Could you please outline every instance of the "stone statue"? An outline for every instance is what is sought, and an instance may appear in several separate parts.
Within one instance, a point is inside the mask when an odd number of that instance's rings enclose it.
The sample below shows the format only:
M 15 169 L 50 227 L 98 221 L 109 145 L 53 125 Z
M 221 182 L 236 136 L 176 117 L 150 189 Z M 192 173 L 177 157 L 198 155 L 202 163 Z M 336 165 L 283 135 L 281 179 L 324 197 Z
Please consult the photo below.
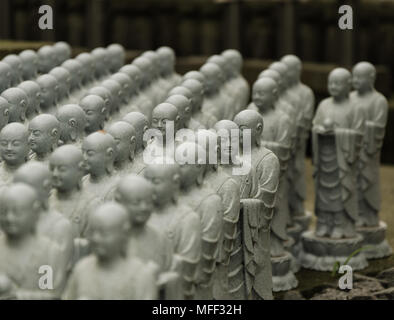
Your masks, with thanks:
M 162 78 L 168 82 L 167 92 L 171 88 L 179 85 L 181 80 L 181 76 L 175 72 L 175 59 L 176 59 L 174 51 L 171 47 L 162 46 L 156 50 L 159 57 L 159 62 L 160 60 L 159 67 L 160 73 Z
M 100 96 L 94 95 L 88 95 L 80 101 L 79 105 L 84 111 L 86 115 L 86 122 L 85 133 L 89 134 L 99 130 L 103 129 L 105 120 L 106 118 L 107 112 L 104 100 Z
M 89 219 L 89 229 L 88 238 L 92 248 L 93 253 L 87 257 L 78 262 L 73 271 L 63 295 L 63 299 L 70 300 L 84 299 L 99 300 L 129 300 L 156 299 L 158 295 L 158 291 L 156 283 L 156 271 L 150 264 L 145 264 L 139 259 L 135 257 L 128 257 L 127 253 L 128 235 L 130 227 L 127 211 L 121 205 L 111 202 L 101 206 L 90 214 Z
M 127 74 L 120 72 L 113 74 L 109 79 L 116 81 L 121 85 L 121 94 L 120 99 L 121 97 L 120 104 L 121 102 L 120 110 L 122 110 L 123 106 L 128 104 L 128 102 L 131 96 L 132 92 L 133 85 L 132 80 Z
M 91 51 L 91 53 L 95 60 L 95 78 L 98 80 L 106 76 L 110 73 L 110 64 L 109 60 L 108 51 L 102 47 L 98 47 Z
M 70 94 L 71 86 L 71 80 L 72 76 L 71 74 L 66 68 L 62 67 L 55 67 L 48 73 L 51 75 L 55 77 L 58 82 L 58 102 L 61 104 L 62 101 L 68 99 Z
M 12 70 L 11 68 L 7 63 L 0 61 L 0 75 L 1 73 L 0 80 L 0 93 L 11 87 L 11 83 L 12 79 L 11 80 L 12 74 L 11 76 Z
M 178 272 L 182 275 L 183 287 L 183 295 L 185 299 L 193 299 L 195 292 L 195 285 L 197 278 L 197 268 L 200 262 L 201 256 L 201 225 L 199 217 L 191 208 L 178 202 L 180 187 L 180 169 L 178 165 L 169 159 L 157 158 L 157 162 L 149 164 L 144 171 L 144 177 L 153 183 L 155 196 L 154 201 L 155 209 L 148 222 L 149 225 L 157 229 L 170 240 L 172 248 L 174 252 L 174 266 L 173 270 Z
M 367 258 L 379 258 L 390 255 L 392 251 L 385 237 L 386 226 L 384 222 L 380 222 L 378 215 L 380 209 L 381 201 L 379 169 L 380 163 L 380 154 L 384 137 L 388 114 L 388 103 L 386 98 L 374 88 L 376 76 L 376 71 L 374 66 L 368 62 L 360 62 L 354 66 L 352 73 L 353 75 L 353 86 L 356 90 L 351 93 L 350 97 L 357 108 L 361 108 L 364 114 L 364 125 L 363 140 L 358 167 L 358 193 L 359 215 L 356 224 L 358 231 L 364 235 L 364 243 L 368 245 L 374 245 L 373 249 L 364 251 Z
M 62 67 L 68 70 L 71 75 L 70 82 L 70 90 L 71 92 L 79 90 L 82 86 L 83 73 L 83 66 L 78 60 L 74 59 L 69 59 L 65 61 L 64 61 L 61 66 Z
M 196 289 L 196 299 L 213 299 L 213 277 L 216 267 L 216 263 L 219 259 L 220 247 L 222 238 L 223 222 L 223 209 L 221 199 L 214 189 L 211 188 L 209 184 L 204 183 L 204 175 L 207 167 L 205 150 L 199 145 L 193 142 L 186 142 L 179 145 L 175 152 L 175 157 L 180 166 L 180 173 L 181 195 L 179 201 L 191 207 L 200 217 L 202 231 L 201 235 L 202 239 L 202 255 L 198 271 L 198 275 Z
M 39 59 L 39 65 L 38 70 L 40 74 L 45 74 L 47 73 L 53 68 L 57 65 L 56 58 L 56 54 L 55 49 L 52 47 L 54 46 L 44 45 L 37 52 Z
M 63 41 L 59 41 L 54 44 L 53 47 L 56 53 L 57 65 L 59 65 L 63 62 L 70 58 L 72 53 L 72 50 L 69 44 Z
M 32 50 L 28 49 L 29 50 L 23 50 L 19 55 L 19 56 L 22 61 L 22 76 L 23 80 L 30 80 L 36 78 L 38 73 L 38 68 L 39 58 L 36 52 Z
M 151 262 L 155 263 L 159 270 L 159 275 L 158 284 L 161 289 L 161 298 L 166 299 L 180 299 L 183 297 L 179 293 L 179 275 L 171 270 L 173 263 L 173 249 L 168 238 L 155 228 L 152 227 L 147 223 L 152 213 L 154 207 L 153 202 L 154 197 L 153 192 L 154 191 L 152 183 L 142 177 L 132 174 L 123 178 L 118 184 L 115 197 L 116 201 L 124 206 L 128 213 L 131 226 L 129 234 L 128 252 L 128 256 L 140 258 L 143 262 Z
M 12 72 L 11 71 L 11 76 L 12 80 L 11 83 L 12 86 L 17 86 L 23 79 L 23 63 L 20 57 L 14 54 L 9 54 L 2 59 L 3 62 L 8 64 L 11 68 Z
M 48 114 L 40 114 L 32 119 L 29 123 L 29 132 L 30 134 L 28 139 L 31 150 L 33 153 L 31 158 L 40 161 L 46 161 L 49 155 L 52 151 L 56 149 L 59 143 L 60 133 L 60 123 L 55 116 Z
M 146 58 L 140 56 L 133 61 L 133 65 L 140 69 L 141 73 L 141 92 L 151 101 L 153 105 L 156 105 L 160 103 L 159 99 L 155 96 L 156 94 L 153 81 L 152 66 L 150 61 Z
M 62 106 L 57 110 L 56 117 L 60 124 L 60 135 L 59 144 L 64 144 L 75 143 L 80 145 L 84 136 L 86 124 L 87 124 L 86 115 L 83 109 L 79 105 L 73 104 L 69 104 Z
M 9 118 L 9 114 L 11 106 L 8 102 L 7 100 L 0 96 L 0 116 L 1 114 L 0 121 L 0 130 L 6 125 L 8 124 Z
M 151 62 L 152 66 L 151 70 L 152 74 L 152 85 L 154 88 L 155 94 L 157 98 L 157 102 L 162 102 L 165 98 L 169 88 L 168 85 L 167 81 L 162 78 L 161 75 L 160 69 L 161 64 L 161 60 L 157 52 L 150 50 L 144 52 L 141 56 L 142 57 L 147 59 Z
M 16 183 L 5 189 L 1 194 L 2 209 L 0 215 L 0 227 L 3 232 L 0 236 L 0 273 L 8 282 L 8 288 L 0 294 L 0 299 L 36 300 L 49 299 L 55 299 L 60 297 L 65 275 L 61 267 L 61 254 L 55 243 L 36 230 L 37 222 L 41 208 L 38 193 L 31 187 L 22 183 Z M 53 273 L 49 284 L 50 288 L 40 288 L 42 273 L 42 266 L 47 266 L 51 267 Z
M 357 161 L 361 145 L 364 120 L 361 108 L 357 107 L 350 101 L 349 96 L 351 85 L 351 73 L 344 68 L 337 68 L 330 72 L 328 79 L 328 90 L 331 97 L 323 100 L 319 105 L 313 121 L 313 159 L 316 196 L 315 201 L 315 212 L 317 219 L 316 230 L 303 233 L 302 238 L 304 250 L 301 256 L 301 262 L 303 266 L 317 270 L 332 270 L 332 261 L 338 261 L 342 263 L 346 260 L 348 256 L 361 247 L 362 243 L 362 236 L 357 234 L 355 224 L 359 217 L 357 197 Z M 362 251 L 352 257 L 348 263 L 354 270 L 363 269 L 368 264 Z
M 26 112 L 26 118 L 29 119 L 37 115 L 41 112 L 40 106 L 41 94 L 41 89 L 39 85 L 34 81 L 28 80 L 23 82 L 18 85 L 18 88 L 23 90 L 27 96 L 28 100 Z
M 86 96 L 91 95 L 95 95 L 100 97 L 104 100 L 106 109 L 106 119 L 107 121 L 110 117 L 110 114 L 113 107 L 113 102 L 112 93 L 106 88 L 102 86 L 96 86 L 92 88 L 91 88 L 86 95 Z
M 109 57 L 108 61 L 110 65 L 109 70 L 112 74 L 116 72 L 124 65 L 126 53 L 124 47 L 119 44 L 115 43 L 110 45 L 107 48 L 108 55 Z
M 41 90 L 40 94 L 41 96 L 40 107 L 43 112 L 49 113 L 53 113 L 56 105 L 58 101 L 58 90 L 59 86 L 58 82 L 54 76 L 47 74 L 39 76 L 36 80 L 37 84 L 40 86 Z
M 25 122 L 26 118 L 26 112 L 28 104 L 28 97 L 25 92 L 21 89 L 13 87 L 4 91 L 1 95 L 10 105 L 9 114 L 9 123 L 14 122 Z
M 205 94 L 205 76 L 199 71 L 193 70 L 184 74 L 182 78 L 183 81 L 187 80 L 192 79 L 199 81 L 202 84 L 204 92 Z
M 28 141 L 29 134 L 27 128 L 23 124 L 19 123 L 10 123 L 3 127 L 0 133 L 0 153 L 2 161 L 0 165 L 0 188 L 10 183 L 12 179 L 14 172 L 24 163 L 28 160 L 29 150 L 30 152 Z
M 37 232 L 47 237 L 57 244 L 60 256 L 58 258 L 58 272 L 65 274 L 71 267 L 73 252 L 73 243 L 71 223 L 58 212 L 52 208 L 49 207 L 49 197 L 52 186 L 52 175 L 47 166 L 42 163 L 38 162 L 32 160 L 24 164 L 17 169 L 14 175 L 13 182 L 16 183 L 24 183 L 34 188 L 38 194 L 40 207 L 40 213 L 37 221 L 36 228 Z
M 94 81 L 95 67 L 95 60 L 92 54 L 86 52 L 82 52 L 74 58 L 79 62 L 80 62 L 83 67 L 82 72 L 82 85 L 86 86 Z
M 239 51 L 232 49 L 228 49 L 223 51 L 221 55 L 225 58 L 232 67 L 230 70 L 232 74 L 230 78 L 230 84 L 234 83 L 233 85 L 238 91 L 237 95 L 240 95 L 238 106 L 242 109 L 246 107 L 249 101 L 250 97 L 250 87 L 248 83 L 242 75 L 243 58 Z M 239 111 L 241 110 L 236 110 Z
M 111 108 L 109 111 L 110 115 L 118 113 L 120 109 L 121 103 L 122 105 L 123 94 L 121 85 L 116 81 L 112 79 L 108 79 L 103 81 L 100 85 L 101 86 L 109 90 L 111 94 L 112 100 L 112 104 Z
M 192 107 L 191 106 L 191 100 L 182 95 L 170 95 L 165 101 L 165 103 L 168 103 L 173 105 L 177 108 L 179 117 L 178 125 L 177 129 L 180 129 L 189 127 L 189 125 L 191 118 Z

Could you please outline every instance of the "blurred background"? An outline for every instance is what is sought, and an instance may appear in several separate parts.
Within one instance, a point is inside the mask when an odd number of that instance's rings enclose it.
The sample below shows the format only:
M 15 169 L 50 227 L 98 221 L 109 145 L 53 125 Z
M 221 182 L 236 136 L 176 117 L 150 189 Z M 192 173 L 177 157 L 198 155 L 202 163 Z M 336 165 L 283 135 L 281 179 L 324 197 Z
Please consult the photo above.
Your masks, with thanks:
M 318 101 L 327 96 L 326 81 L 328 73 L 336 66 L 351 68 L 358 61 L 367 60 L 376 65 L 378 72 L 376 87 L 390 100 L 390 113 L 382 157 L 383 162 L 394 164 L 394 114 L 394 104 L 391 75 L 394 71 L 394 0 L 354 0 L 350 1 L 328 0 L 0 0 L 0 57 L 29 48 L 37 48 L 45 43 L 63 40 L 69 42 L 73 47 L 74 54 L 116 42 L 121 43 L 128 51 L 126 60 L 130 61 L 140 52 L 166 45 L 173 47 L 177 55 L 177 69 L 180 73 L 199 68 L 209 55 L 216 54 L 227 48 L 235 48 L 241 51 L 245 59 L 243 74 L 252 85 L 258 74 L 272 61 L 288 53 L 294 53 L 304 61 L 303 81 L 313 89 Z M 38 7 L 45 4 L 52 6 L 54 17 L 54 30 L 40 30 L 38 26 Z M 341 30 L 338 26 L 339 15 L 338 10 L 343 3 L 353 7 L 353 30 Z

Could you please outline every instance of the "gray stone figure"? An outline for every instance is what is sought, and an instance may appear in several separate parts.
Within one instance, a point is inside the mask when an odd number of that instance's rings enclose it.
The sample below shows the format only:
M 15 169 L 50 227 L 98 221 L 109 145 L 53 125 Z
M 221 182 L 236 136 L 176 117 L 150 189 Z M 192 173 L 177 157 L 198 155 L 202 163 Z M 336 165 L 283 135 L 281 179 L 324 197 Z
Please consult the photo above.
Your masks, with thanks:
M 64 61 L 61 66 L 62 67 L 68 70 L 71 75 L 70 82 L 70 92 L 72 92 L 81 89 L 82 85 L 83 73 L 83 66 L 78 60 L 74 59 L 69 59 L 65 61 Z
M 87 92 L 86 96 L 91 95 L 95 95 L 99 96 L 104 100 L 106 109 L 106 119 L 107 121 L 110 117 L 110 112 L 112 109 L 113 104 L 112 93 L 106 88 L 102 86 L 96 86 L 92 88 Z
M 205 76 L 199 71 L 193 70 L 184 74 L 182 78 L 183 81 L 190 79 L 193 79 L 199 81 L 203 86 L 204 94 L 205 92 Z
M 27 128 L 23 124 L 15 122 L 17 123 L 11 123 L 4 126 L 0 132 L 0 153 L 2 161 L 0 165 L 0 188 L 10 183 L 12 179 L 14 172 L 23 164 L 28 160 L 29 150 L 28 138 L 29 134 Z
M 83 158 L 82 151 L 78 147 L 71 145 L 64 145 L 55 150 L 51 155 L 49 159 L 49 165 L 52 175 L 52 181 L 54 190 L 49 199 L 50 207 L 59 212 L 68 219 L 72 227 L 72 235 L 74 242 L 74 249 L 73 264 L 88 252 L 88 244 L 86 239 L 88 226 L 88 214 L 94 210 L 99 205 L 95 195 L 91 194 L 85 190 L 82 190 L 82 179 L 85 174 L 84 170 L 82 166 Z
M 39 58 L 36 52 L 32 50 L 28 49 L 30 50 L 23 50 L 19 55 L 19 56 L 22 61 L 22 76 L 23 80 L 29 80 L 33 79 L 37 77 L 38 71 Z
M 155 107 L 152 113 L 152 128 L 157 129 L 161 132 L 164 142 L 166 137 L 166 123 L 173 122 L 175 130 L 180 127 L 179 123 L 181 120 L 181 118 L 176 107 L 172 104 L 166 102 L 160 104 Z
M 182 299 L 182 291 L 179 287 L 179 275 L 171 270 L 173 262 L 173 249 L 168 238 L 155 228 L 152 227 L 147 223 L 153 211 L 154 189 L 152 183 L 144 178 L 137 175 L 131 174 L 123 178 L 118 184 L 115 197 L 116 201 L 124 206 L 128 213 L 131 226 L 129 233 L 128 252 L 128 256 L 133 257 L 137 257 L 146 263 L 151 262 L 155 263 L 159 270 L 159 277 L 157 283 L 160 289 L 160 299 Z
M 14 54 L 9 54 L 2 59 L 3 62 L 8 64 L 11 68 L 12 72 L 11 73 L 11 79 L 12 77 L 11 85 L 13 86 L 17 86 L 21 81 L 22 83 L 23 71 L 23 63 L 20 57 Z
M 178 112 L 179 119 L 177 129 L 180 129 L 189 127 L 189 125 L 191 118 L 192 107 L 191 106 L 191 100 L 182 95 L 170 95 L 165 101 L 165 103 L 168 103 L 173 105 L 177 108 Z
M 82 72 L 82 85 L 87 85 L 93 82 L 94 81 L 95 69 L 95 59 L 92 54 L 85 52 L 83 52 L 75 57 L 76 60 L 80 62 L 83 67 Z
M 44 44 L 37 52 L 39 59 L 39 65 L 38 70 L 40 74 L 45 74 L 47 73 L 53 68 L 57 65 L 56 56 L 56 51 L 53 46 L 45 45 Z
M 316 230 L 302 233 L 303 249 L 301 257 L 301 262 L 304 267 L 316 270 L 331 270 L 333 261 L 344 262 L 350 254 L 362 247 L 363 237 L 356 232 L 355 224 L 359 216 L 357 197 L 357 162 L 361 145 L 364 120 L 361 108 L 357 108 L 349 99 L 351 84 L 351 73 L 344 68 L 337 68 L 330 72 L 328 79 L 328 90 L 331 96 L 320 103 L 313 121 L 313 157 L 315 185 L 315 212 L 317 219 Z M 364 253 L 360 252 L 352 257 L 348 264 L 355 270 L 363 269 L 368 265 Z
M 152 85 L 154 88 L 157 99 L 158 102 L 162 102 L 165 98 L 168 91 L 172 86 L 171 85 L 169 86 L 167 81 L 162 78 L 161 75 L 160 69 L 161 64 L 161 60 L 157 52 L 150 50 L 144 52 L 141 56 L 142 57 L 147 59 L 151 62 L 152 66 L 151 71 L 152 69 Z
M 28 104 L 28 97 L 24 91 L 19 88 L 13 87 L 4 91 L 1 95 L 10 105 L 9 114 L 9 123 L 14 122 L 25 122 L 26 118 L 26 112 Z
M 180 85 L 180 86 L 173 87 L 169 92 L 167 96 L 178 95 L 182 95 L 191 100 L 193 98 L 193 94 L 192 91 L 184 86 Z
M 2 209 L 0 215 L 0 227 L 3 232 L 0 236 L 0 274 L 8 280 L 8 288 L 0 294 L 0 299 L 36 300 L 49 299 L 55 299 L 60 297 L 65 274 L 61 270 L 61 254 L 55 243 L 36 230 L 37 222 L 41 208 L 38 193 L 31 187 L 25 184 L 20 183 L 16 183 L 5 189 L 1 194 Z M 40 288 L 42 274 L 40 274 L 42 266 L 50 266 L 53 272 L 52 285 L 51 289 Z
M 384 222 L 379 220 L 378 214 L 380 210 L 381 203 L 380 180 L 379 168 L 380 164 L 380 154 L 384 137 L 388 114 L 388 103 L 386 98 L 374 88 L 376 76 L 376 71 L 374 66 L 368 62 L 360 62 L 353 67 L 353 87 L 356 89 L 350 94 L 351 99 L 357 107 L 362 109 L 364 113 L 364 123 L 363 142 L 360 154 L 358 173 L 358 192 L 359 216 L 356 222 L 357 229 L 364 237 L 364 243 L 368 245 L 373 245 L 373 248 L 364 252 L 367 258 L 379 258 L 387 256 L 391 254 L 392 250 L 385 239 L 386 226 Z
M 40 114 L 33 118 L 29 123 L 28 130 L 29 128 L 29 139 L 28 139 L 30 148 L 33 154 L 30 158 L 39 161 L 46 161 L 48 157 L 57 147 L 59 143 L 60 133 L 60 123 L 55 116 L 48 114 Z
M 56 57 L 57 65 L 61 65 L 60 64 L 68 59 L 70 59 L 72 52 L 71 46 L 67 43 L 63 41 L 59 41 L 54 44 L 53 47 L 56 53 Z
M 141 92 L 151 101 L 153 105 L 157 105 L 161 102 L 156 95 L 156 94 L 153 81 L 153 74 L 151 61 L 144 57 L 140 56 L 133 61 L 133 65 L 137 67 L 137 68 L 141 70 Z
M 115 114 L 119 112 L 121 104 L 122 104 L 123 94 L 121 85 L 116 81 L 112 79 L 108 79 L 103 81 L 100 85 L 110 91 L 112 99 L 112 105 L 110 110 L 109 111 L 109 115 Z
M 7 63 L 0 61 L 0 93 L 11 87 L 12 77 L 12 70 L 10 66 Z
M 72 261 L 73 251 L 73 240 L 71 223 L 58 212 L 52 208 L 49 207 L 49 197 L 52 187 L 52 175 L 47 165 L 34 161 L 29 161 L 18 168 L 15 173 L 13 179 L 13 183 L 24 183 L 34 188 L 38 194 L 40 206 L 40 213 L 37 222 L 36 229 L 38 233 L 47 237 L 56 243 L 60 251 L 61 256 L 59 257 L 57 262 L 59 263 L 57 272 L 64 274 L 70 270 Z
M 110 73 L 110 66 L 108 52 L 107 50 L 101 47 L 98 47 L 91 51 L 91 53 L 95 60 L 95 77 L 97 80 L 102 78 Z
M 37 82 L 29 80 L 25 81 L 24 81 L 18 85 L 18 88 L 22 89 L 26 94 L 28 96 L 28 100 L 26 114 L 26 119 L 30 119 L 41 112 L 40 106 L 41 94 L 41 88 L 38 84 Z
M 114 74 L 109 78 L 109 79 L 117 81 L 121 86 L 121 99 L 120 103 L 121 103 L 120 109 L 122 110 L 123 106 L 128 104 L 128 102 L 132 94 L 133 86 L 132 80 L 128 75 L 124 73 L 119 72 Z
M 41 89 L 40 95 L 41 93 L 40 107 L 43 112 L 50 113 L 54 113 L 54 107 L 56 106 L 58 97 L 58 82 L 54 76 L 47 74 L 43 75 L 39 76 L 36 80 Z
M 79 105 L 84 111 L 86 115 L 86 123 L 85 132 L 88 134 L 103 129 L 106 118 L 107 112 L 104 100 L 100 96 L 94 95 L 88 95 L 80 101 Z
M 67 100 L 69 97 L 71 89 L 71 82 L 72 76 L 71 74 L 66 68 L 62 67 L 55 67 L 48 73 L 51 75 L 55 77 L 58 82 L 58 101 L 61 105 L 62 100 Z
M 82 145 L 82 149 L 84 157 L 84 167 L 89 176 L 83 182 L 83 190 L 86 190 L 97 197 L 100 201 L 104 201 L 108 197 L 109 197 L 117 182 L 117 176 L 113 175 L 114 171 L 114 163 L 116 156 L 116 143 L 114 138 L 110 134 L 103 131 L 97 131 L 84 138 Z
M 232 67 L 231 71 L 233 72 L 232 78 L 232 82 L 235 83 L 235 87 L 237 88 L 239 92 L 238 94 L 242 96 L 239 99 L 239 108 L 243 109 L 248 104 L 250 97 L 250 87 L 247 81 L 242 75 L 243 60 L 242 56 L 239 51 L 233 49 L 229 49 L 222 52 L 222 56 L 230 63 Z
M 164 79 L 169 83 L 168 88 L 169 89 L 176 86 L 180 83 L 181 79 L 180 75 L 176 73 L 175 68 L 175 61 L 176 59 L 174 51 L 171 47 L 162 46 L 155 51 L 159 54 L 160 64 L 160 73 L 163 79 Z
M 175 155 L 176 160 L 180 165 L 180 174 L 181 192 L 179 201 L 191 207 L 200 217 L 202 231 L 201 235 L 202 243 L 202 254 L 197 276 L 196 287 L 196 298 L 208 300 L 213 298 L 213 277 L 215 273 L 216 264 L 219 259 L 220 247 L 222 238 L 223 222 L 223 209 L 221 199 L 214 189 L 211 188 L 209 184 L 204 183 L 204 174 L 207 167 L 205 149 L 196 143 L 192 142 L 186 142 L 181 144 L 176 148 Z
M 79 105 L 73 104 L 69 104 L 62 106 L 57 110 L 56 117 L 60 124 L 60 136 L 59 143 L 60 145 L 74 143 L 80 145 L 84 136 L 87 122 L 85 113 L 83 109 Z
M 154 201 L 155 209 L 148 222 L 149 225 L 157 229 L 170 240 L 171 246 L 174 252 L 174 266 L 173 270 L 180 273 L 182 277 L 183 289 L 183 297 L 186 299 L 193 299 L 195 292 L 195 285 L 197 278 L 197 268 L 200 262 L 201 256 L 201 225 L 199 217 L 191 208 L 178 202 L 180 187 L 180 170 L 179 166 L 169 159 L 157 158 L 157 164 L 152 163 L 147 166 L 144 172 L 144 177 L 153 183 L 155 196 Z
M 286 242 L 291 241 L 290 246 L 295 243 L 288 236 L 286 228 L 290 220 L 288 202 L 287 181 L 287 165 L 290 158 L 291 147 L 291 143 L 294 133 L 290 118 L 282 111 L 277 107 L 278 101 L 278 87 L 275 81 L 269 78 L 264 77 L 257 80 L 253 86 L 252 98 L 253 100 L 247 109 L 258 111 L 263 116 L 265 125 L 262 137 L 262 145 L 274 152 L 280 162 L 281 173 L 280 173 L 275 210 L 271 226 L 271 256 L 273 280 L 273 290 L 276 291 L 288 290 L 297 286 L 298 282 L 291 269 L 296 270 L 295 259 L 284 247 Z
M 257 111 L 251 110 L 243 110 L 235 116 L 234 121 L 238 126 L 242 137 L 245 129 L 251 130 L 250 135 L 250 141 L 241 138 L 242 153 L 249 152 L 244 146 L 245 143 L 251 143 L 251 148 L 250 153 L 252 165 L 254 170 L 253 189 L 254 199 L 261 200 L 261 208 L 256 219 L 255 223 L 250 223 L 250 231 L 251 235 L 249 241 L 245 243 L 245 256 L 246 276 L 251 278 L 251 288 L 247 288 L 247 292 L 257 299 L 272 299 L 272 290 L 278 291 L 279 283 L 284 280 L 272 277 L 270 247 L 270 226 L 273 215 L 276 202 L 276 196 L 279 184 L 280 168 L 279 160 L 272 151 L 262 145 L 262 137 L 264 126 L 263 118 Z
M 7 100 L 0 96 L 0 130 L 6 125 L 8 124 L 9 118 L 9 114 L 11 106 L 8 102 Z
M 119 44 L 115 43 L 110 45 L 107 48 L 108 55 L 109 57 L 108 61 L 110 65 L 109 69 L 111 73 L 115 73 L 116 72 L 124 65 L 125 61 L 126 53 L 124 47 Z
M 145 264 L 139 259 L 135 257 L 128 257 L 127 253 L 128 235 L 130 227 L 127 211 L 120 205 L 112 202 L 109 202 L 101 206 L 90 214 L 89 219 L 89 229 L 88 238 L 92 248 L 93 253 L 87 257 L 78 262 L 73 271 L 63 295 L 63 299 L 68 300 L 113 300 L 128 300 L 157 299 L 158 293 L 158 289 L 156 283 L 157 276 L 156 271 L 151 265 Z

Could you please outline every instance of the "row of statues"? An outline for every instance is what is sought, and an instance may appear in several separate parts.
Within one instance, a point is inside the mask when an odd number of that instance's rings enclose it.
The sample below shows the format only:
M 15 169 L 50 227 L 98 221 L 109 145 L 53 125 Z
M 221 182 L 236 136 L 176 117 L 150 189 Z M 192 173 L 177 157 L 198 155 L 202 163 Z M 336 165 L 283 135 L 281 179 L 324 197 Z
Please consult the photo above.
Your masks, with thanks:
M 20 93 L 15 88 L 8 88 L 0 101 L 5 111 L 0 134 L 0 210 L 0 299 L 273 299 L 273 292 L 288 290 L 299 285 L 295 275 L 301 266 L 318 270 L 329 270 L 336 259 L 343 259 L 369 241 L 376 241 L 367 258 L 379 258 L 392 253 L 385 239 L 385 224 L 378 219 L 380 201 L 378 181 L 379 156 L 387 114 L 387 100 L 373 88 L 376 73 L 373 66 L 364 62 L 354 66 L 353 75 L 341 68 L 331 71 L 328 83 L 331 98 L 323 100 L 314 115 L 314 96 L 312 90 L 301 82 L 302 63 L 295 55 L 287 55 L 261 72 L 251 91 L 241 72 L 243 61 L 239 51 L 228 50 L 209 58 L 199 71 L 191 71 L 182 76 L 175 72 L 175 54 L 169 46 L 145 52 L 125 66 L 125 51 L 119 44 L 114 44 L 64 61 L 59 67 L 51 63 L 33 83 L 39 86 L 35 94 Z M 304 209 L 306 192 L 304 163 L 307 141 L 312 128 L 317 226 L 315 231 L 308 230 L 312 214 Z M 364 254 L 360 253 L 350 260 L 355 267 L 362 268 L 367 264 Z M 350 94 L 351 78 L 356 91 Z M 35 111 L 27 115 L 28 105 Z

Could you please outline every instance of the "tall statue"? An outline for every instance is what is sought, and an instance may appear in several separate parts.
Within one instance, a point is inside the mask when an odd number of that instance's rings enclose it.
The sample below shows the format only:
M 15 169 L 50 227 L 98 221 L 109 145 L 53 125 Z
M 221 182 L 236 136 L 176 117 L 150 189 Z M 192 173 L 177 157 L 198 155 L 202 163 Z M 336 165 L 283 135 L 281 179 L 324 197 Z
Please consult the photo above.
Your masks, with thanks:
M 32 187 L 22 183 L 16 183 L 4 189 L 1 194 L 2 209 L 0 213 L 0 228 L 4 232 L 0 234 L 0 274 L 3 280 L 3 289 L 0 295 L 0 299 L 36 300 L 59 298 L 62 290 L 62 285 L 65 279 L 66 274 L 62 271 L 61 264 L 61 258 L 58 246 L 52 241 L 39 232 L 36 227 L 41 208 L 38 194 Z M 46 283 L 42 283 L 43 271 L 43 266 L 51 268 L 51 276 L 46 279 Z
M 73 104 L 68 104 L 58 108 L 56 116 L 60 124 L 60 139 L 59 144 L 70 144 L 74 143 L 80 145 L 85 134 L 85 130 L 87 122 L 85 113 L 83 109 L 79 105 Z
M 386 226 L 384 222 L 380 221 L 378 215 L 381 204 L 380 179 L 379 169 L 380 161 L 380 154 L 384 137 L 388 114 L 388 103 L 385 97 L 374 88 L 376 76 L 376 71 L 374 66 L 368 62 L 360 62 L 354 66 L 352 73 L 353 75 L 353 86 L 356 90 L 349 95 L 354 104 L 364 112 L 364 128 L 362 145 L 358 167 L 358 192 L 359 216 L 356 222 L 356 226 L 359 232 L 363 234 L 365 244 L 375 246 L 370 250 L 366 250 L 365 255 L 369 258 L 379 258 L 387 256 L 391 254 L 392 250 L 385 239 Z
M 313 121 L 313 156 L 315 187 L 315 212 L 317 219 L 316 230 L 302 233 L 303 249 L 301 257 L 301 262 L 304 267 L 316 270 L 331 270 L 333 261 L 344 262 L 350 254 L 361 248 L 363 239 L 361 235 L 357 233 L 355 224 L 359 217 L 357 193 L 357 166 L 361 145 L 364 122 L 362 110 L 350 101 L 349 96 L 351 85 L 351 74 L 347 69 L 337 68 L 330 72 L 328 79 L 328 90 L 331 96 L 320 103 Z M 352 257 L 348 263 L 354 270 L 363 269 L 368 265 L 364 253 L 360 252 Z
M 127 256 L 128 233 L 130 226 L 127 212 L 121 205 L 111 202 L 102 205 L 97 210 L 93 211 L 89 217 L 90 232 L 88 234 L 93 253 L 77 263 L 70 277 L 62 299 L 69 300 L 117 300 L 128 300 L 157 299 L 158 295 L 158 291 L 156 283 L 156 272 L 153 266 L 143 263 L 139 258 Z
M 9 123 L 14 122 L 19 122 L 23 123 L 26 119 L 26 112 L 28 104 L 28 97 L 22 89 L 15 87 L 7 89 L 0 96 L 7 100 L 10 105 L 9 114 Z
M 153 183 L 154 187 L 154 202 L 155 208 L 153 213 L 148 222 L 148 224 L 160 231 L 165 236 L 170 240 L 171 246 L 174 252 L 174 270 L 182 274 L 183 292 L 184 299 L 192 299 L 195 294 L 195 285 L 197 278 L 197 270 L 201 257 L 201 225 L 199 217 L 190 207 L 183 204 L 178 201 L 180 189 L 180 169 L 178 164 L 174 163 L 173 159 L 161 158 L 157 158 L 156 163 L 152 163 L 147 166 L 144 172 L 144 177 Z

